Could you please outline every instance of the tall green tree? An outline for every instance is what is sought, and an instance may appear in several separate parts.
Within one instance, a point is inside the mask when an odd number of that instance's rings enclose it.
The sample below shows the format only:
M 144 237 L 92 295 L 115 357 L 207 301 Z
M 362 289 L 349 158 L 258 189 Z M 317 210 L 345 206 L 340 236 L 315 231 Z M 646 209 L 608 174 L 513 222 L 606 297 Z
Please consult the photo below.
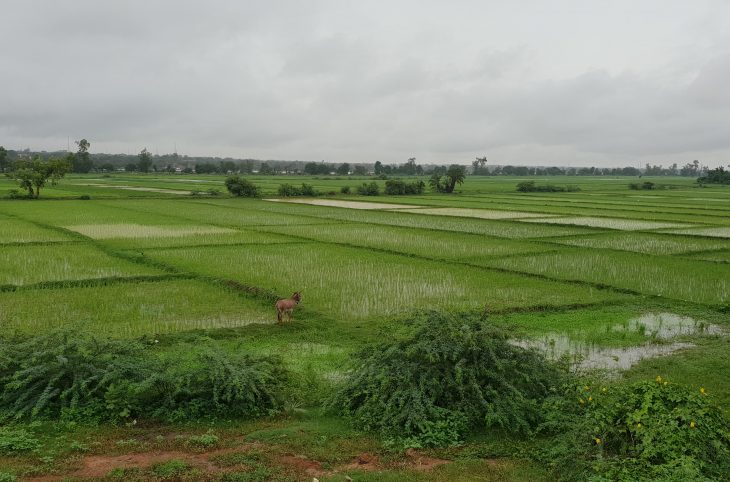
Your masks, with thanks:
M 152 156 L 145 147 L 138 156 L 139 160 L 137 164 L 138 170 L 145 173 L 149 172 L 152 165 Z
M 17 181 L 21 188 L 28 190 L 28 196 L 32 198 L 38 198 L 41 188 L 45 187 L 49 181 L 53 185 L 67 173 L 71 170 L 71 165 L 67 160 L 54 158 L 47 160 L 42 160 L 37 156 L 29 160 L 23 159 L 16 161 L 11 172 L 6 175 Z
M 87 173 L 91 171 L 93 167 L 93 162 L 88 151 L 90 147 L 90 143 L 85 139 L 80 140 L 75 142 L 78 147 L 76 154 L 71 158 L 72 162 L 72 171 L 75 173 Z
M 436 169 L 429 180 L 429 184 L 432 189 L 437 192 L 448 193 L 452 193 L 457 185 L 463 183 L 466 175 L 465 168 L 459 165 L 453 164 L 447 169 L 445 173 L 440 169 Z
M 336 171 L 338 175 L 347 175 L 350 173 L 351 167 L 349 163 L 343 163 L 338 167 Z
M 9 163 L 7 159 L 8 155 L 8 153 L 6 149 L 2 146 L 0 146 L 0 172 L 4 172 L 6 168 L 7 168 Z

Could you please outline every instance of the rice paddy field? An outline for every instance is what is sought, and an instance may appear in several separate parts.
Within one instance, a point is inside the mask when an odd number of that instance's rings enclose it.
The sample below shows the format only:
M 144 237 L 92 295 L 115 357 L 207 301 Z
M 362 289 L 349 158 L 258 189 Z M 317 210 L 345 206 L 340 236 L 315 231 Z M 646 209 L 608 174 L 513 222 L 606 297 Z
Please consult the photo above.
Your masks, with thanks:
M 42 191 L 38 201 L 4 199 L 13 184 L 0 179 L 0 328 L 6 336 L 43 333 L 69 324 L 92 333 L 122 339 L 154 340 L 169 357 L 196 350 L 195 336 L 218 341 L 220 349 L 281 356 L 294 372 L 312 379 L 312 386 L 340 379 L 350 354 L 396 330 L 401 321 L 421 309 L 478 315 L 513 332 L 515 343 L 536 347 L 552 357 L 572 359 L 573 370 L 601 369 L 618 379 L 632 380 L 661 377 L 708 390 L 728 415 L 730 409 L 730 188 L 698 187 L 692 178 L 644 178 L 667 188 L 646 193 L 628 190 L 629 178 L 588 177 L 541 179 L 535 181 L 580 186 L 579 193 L 516 193 L 515 186 L 525 178 L 468 177 L 454 195 L 390 196 L 365 197 L 339 194 L 342 186 L 358 187 L 366 178 L 250 177 L 264 191 L 261 199 L 230 198 L 219 175 L 115 175 L 107 176 L 71 176 Z M 215 430 L 223 440 L 245 439 L 327 468 L 343 464 L 360 453 L 384 451 L 381 442 L 312 407 L 303 406 L 294 414 L 262 421 L 221 423 L 205 426 L 50 427 L 46 454 L 0 458 L 0 467 L 27 478 L 72 476 L 81 453 L 72 446 L 114 446 L 121 440 L 137 440 L 139 451 L 179 451 L 186 441 L 174 436 Z M 486 434 L 468 441 L 462 451 L 432 452 L 429 456 L 450 461 L 434 471 L 419 471 L 404 459 L 375 472 L 353 469 L 353 480 L 548 480 L 551 476 L 540 467 L 504 454 L 502 442 Z M 303 299 L 291 322 L 278 326 L 273 302 L 301 290 Z M 342 480 L 342 474 L 306 471 L 302 464 L 288 463 L 282 480 Z M 278 185 L 309 183 L 324 194 L 319 198 L 276 199 Z M 221 194 L 190 195 L 190 191 L 220 190 Z

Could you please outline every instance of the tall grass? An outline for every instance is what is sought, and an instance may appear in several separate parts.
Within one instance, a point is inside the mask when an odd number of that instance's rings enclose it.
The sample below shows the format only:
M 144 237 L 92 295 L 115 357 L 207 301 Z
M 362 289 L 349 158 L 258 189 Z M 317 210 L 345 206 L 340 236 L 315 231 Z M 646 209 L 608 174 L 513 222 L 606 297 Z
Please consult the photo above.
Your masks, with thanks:
M 571 217 L 528 219 L 519 219 L 523 222 L 527 222 L 576 225 L 619 230 L 642 230 L 659 229 L 688 226 L 686 224 L 637 220 L 614 218 L 588 217 Z
M 256 228 L 268 232 L 281 233 L 318 241 L 375 248 L 436 259 L 453 259 L 468 260 L 479 257 L 545 251 L 550 249 L 552 245 L 496 238 L 489 238 L 479 235 L 444 232 L 420 229 L 358 223 L 343 224 L 280 226 Z
M 157 269 L 116 258 L 109 255 L 92 246 L 76 244 L 57 244 L 45 246 L 8 246 L 0 247 L 0 285 L 25 285 L 50 281 L 57 281 L 150 275 L 159 275 L 164 273 Z
M 363 319 L 425 308 L 481 310 L 486 304 L 493 308 L 597 302 L 622 297 L 614 293 L 573 285 L 559 284 L 521 276 L 492 272 L 461 265 L 451 265 L 445 262 L 421 260 L 397 255 L 375 253 L 360 249 L 313 244 L 305 245 L 252 246 L 245 249 L 222 247 L 191 249 L 161 250 L 149 253 L 150 257 L 183 269 L 207 275 L 233 279 L 248 284 L 265 288 L 286 296 L 297 290 L 302 290 L 305 305 L 323 313 L 345 319 Z
M 655 256 L 648 258 L 644 255 L 627 252 L 623 253 L 580 250 L 487 261 L 489 265 L 522 272 L 539 274 L 560 279 L 580 280 L 634 290 L 645 294 L 709 304 L 722 304 L 730 301 L 730 266 L 721 264 L 667 257 Z
M 43 228 L 30 223 L 15 219 L 0 216 L 0 244 L 5 243 L 49 242 L 58 241 L 64 241 L 74 239 L 61 232 Z
M 730 243 L 725 241 L 675 236 L 664 234 L 634 233 L 622 233 L 596 236 L 574 237 L 550 240 L 553 242 L 575 246 L 605 249 L 610 249 L 662 255 L 686 253 L 696 251 L 717 250 L 730 247 Z
M 22 290 L 14 292 L 0 292 L 0 321 L 4 333 L 41 333 L 69 324 L 76 324 L 86 332 L 124 338 L 201 329 L 239 327 L 254 323 L 274 323 L 275 315 L 273 305 L 226 289 L 195 280 L 170 280 L 157 282 L 131 283 L 117 283 L 105 286 L 78 287 L 57 289 Z

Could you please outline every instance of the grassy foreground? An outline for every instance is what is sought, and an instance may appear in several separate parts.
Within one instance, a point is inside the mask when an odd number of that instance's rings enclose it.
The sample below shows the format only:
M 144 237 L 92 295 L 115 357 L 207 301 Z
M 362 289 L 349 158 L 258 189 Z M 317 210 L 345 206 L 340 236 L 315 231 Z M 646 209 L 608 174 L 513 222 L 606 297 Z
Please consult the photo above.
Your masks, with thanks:
M 107 178 L 71 177 L 44 191 L 39 201 L 0 201 L 0 320 L 5 338 L 41 334 L 68 325 L 100 336 L 151 343 L 160 359 L 179 364 L 208 345 L 222 352 L 279 356 L 300 381 L 297 395 L 282 413 L 250 420 L 215 418 L 162 423 L 142 418 L 96 424 L 77 416 L 63 421 L 5 421 L 0 434 L 0 480 L 79 480 L 85 477 L 115 480 L 342 480 L 346 475 L 356 480 L 549 480 L 557 475 L 543 464 L 529 460 L 530 444 L 542 444 L 498 431 L 476 431 L 457 447 L 409 450 L 393 449 L 382 438 L 321 410 L 321 404 L 346 376 L 350 356 L 365 346 L 395 336 L 413 311 L 429 309 L 476 316 L 511 331 L 515 339 L 549 346 L 558 357 L 564 343 L 570 354 L 622 356 L 649 347 L 680 347 L 660 357 L 639 359 L 626 370 L 610 370 L 606 377 L 626 381 L 666 379 L 705 391 L 726 413 L 730 413 L 728 284 L 730 279 L 730 190 L 694 187 L 687 179 L 655 179 L 673 188 L 647 194 L 628 190 L 626 179 L 580 178 L 544 181 L 577 184 L 582 192 L 521 194 L 513 191 L 518 179 L 468 178 L 460 194 L 386 197 L 328 196 L 349 203 L 363 201 L 401 205 L 405 208 L 366 209 L 186 195 L 192 189 L 222 188 L 221 176 L 116 176 Z M 301 289 L 305 298 L 290 324 L 275 325 L 274 300 Z M 363 179 L 304 179 L 324 193 L 363 183 Z M 252 178 L 269 197 L 280 183 L 302 183 L 303 178 Z M 0 180 L 0 196 L 13 186 Z

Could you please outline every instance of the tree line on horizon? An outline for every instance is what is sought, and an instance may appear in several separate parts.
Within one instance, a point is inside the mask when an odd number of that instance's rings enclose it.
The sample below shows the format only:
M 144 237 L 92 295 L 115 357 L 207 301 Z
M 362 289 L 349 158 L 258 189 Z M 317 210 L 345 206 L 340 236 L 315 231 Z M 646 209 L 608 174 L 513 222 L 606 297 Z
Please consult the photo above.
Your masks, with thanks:
M 137 155 L 96 153 L 89 152 L 91 144 L 85 139 L 76 142 L 77 152 L 58 151 L 54 152 L 22 150 L 7 150 L 0 145 L 0 172 L 10 171 L 15 161 L 36 159 L 63 159 L 70 165 L 69 172 L 79 173 L 124 171 L 135 172 L 218 174 L 302 175 L 375 176 L 410 176 L 431 175 L 448 169 L 450 165 L 418 164 L 415 157 L 410 158 L 404 163 L 385 163 L 379 160 L 372 163 L 349 163 L 245 159 L 210 157 L 194 157 L 176 154 L 153 154 L 144 148 Z M 463 165 L 470 175 L 496 176 L 596 176 L 606 175 L 617 176 L 666 176 L 707 177 L 711 170 L 696 159 L 681 166 L 676 163 L 667 166 L 646 164 L 644 168 L 630 167 L 573 167 L 502 165 L 488 164 L 487 157 L 478 157 L 469 165 Z

